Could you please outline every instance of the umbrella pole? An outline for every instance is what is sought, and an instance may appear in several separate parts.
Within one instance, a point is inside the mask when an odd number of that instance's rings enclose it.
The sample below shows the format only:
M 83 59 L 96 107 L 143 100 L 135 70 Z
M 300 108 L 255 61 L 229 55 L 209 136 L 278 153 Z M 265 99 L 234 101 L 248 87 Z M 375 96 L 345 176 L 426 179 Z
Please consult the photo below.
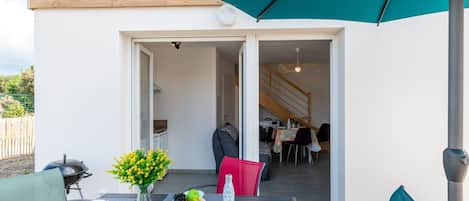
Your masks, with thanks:
M 443 155 L 444 159 L 444 165 L 446 176 L 448 180 L 448 201 L 463 201 L 463 182 L 467 170 L 468 160 L 467 154 L 463 149 L 463 58 L 464 20 L 464 0 L 449 0 L 449 45 L 448 54 L 449 64 L 448 93 L 448 148 L 446 148 Z

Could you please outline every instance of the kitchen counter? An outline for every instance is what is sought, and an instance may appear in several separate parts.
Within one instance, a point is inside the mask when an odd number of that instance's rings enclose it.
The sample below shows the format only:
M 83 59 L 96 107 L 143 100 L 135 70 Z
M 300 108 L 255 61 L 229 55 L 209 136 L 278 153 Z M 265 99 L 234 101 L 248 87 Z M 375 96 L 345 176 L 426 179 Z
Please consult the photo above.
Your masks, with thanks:
M 166 128 L 164 129 L 155 129 L 153 135 L 153 148 L 156 149 L 168 150 L 168 132 Z
M 155 138 L 156 137 L 163 136 L 168 134 L 168 133 L 167 129 L 157 129 L 159 130 L 154 130 L 153 134 Z
M 154 134 L 166 132 L 168 130 L 165 128 L 162 128 L 158 129 L 154 129 L 154 133 L 153 131 Z

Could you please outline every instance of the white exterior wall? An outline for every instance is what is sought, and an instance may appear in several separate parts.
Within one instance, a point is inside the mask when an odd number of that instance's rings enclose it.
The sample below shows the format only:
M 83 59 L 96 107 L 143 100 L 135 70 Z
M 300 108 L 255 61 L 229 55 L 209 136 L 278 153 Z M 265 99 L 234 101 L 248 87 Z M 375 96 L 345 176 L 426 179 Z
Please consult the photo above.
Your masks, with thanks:
M 168 150 L 169 156 L 172 162 L 169 169 L 185 169 L 214 170 L 215 166 L 212 149 L 212 135 L 216 127 L 216 51 L 215 47 L 186 47 L 179 50 L 172 48 L 153 48 L 155 63 L 154 77 L 159 86 L 162 90 L 154 96 L 156 110 L 153 116 L 158 119 L 168 120 Z
M 431 201 L 446 200 L 446 182 L 442 162 L 442 151 L 446 147 L 447 125 L 447 46 L 446 21 L 444 15 L 435 15 L 384 24 L 380 28 L 372 27 L 354 26 L 347 30 L 345 36 L 346 45 L 345 54 L 346 59 L 345 88 L 346 98 L 345 103 L 346 113 L 345 120 L 346 150 L 346 196 L 348 200 L 361 200 L 365 195 L 367 200 L 386 200 L 397 186 L 403 183 L 416 200 L 427 200 Z
M 64 151 L 71 157 L 84 160 L 95 175 L 82 183 L 87 197 L 93 198 L 97 193 L 127 191 L 127 186 L 121 185 L 104 171 L 110 169 L 113 157 L 130 150 L 130 86 L 130 37 L 139 31 L 210 30 L 224 30 L 228 34 L 239 33 L 232 30 L 248 31 L 254 29 L 299 28 L 319 28 L 310 34 L 329 34 L 332 29 L 343 28 L 337 38 L 339 74 L 335 76 L 342 82 L 331 85 L 338 87 L 332 94 L 331 103 L 339 103 L 338 107 L 332 110 L 337 116 L 331 117 L 336 129 L 336 149 L 340 152 L 333 154 L 339 172 L 332 177 L 339 177 L 342 183 L 333 183 L 333 188 L 344 190 L 338 196 L 332 195 L 335 200 L 360 201 L 387 200 L 394 189 L 403 183 L 416 200 L 439 201 L 446 199 L 446 183 L 442 165 L 442 151 L 446 145 L 447 121 L 447 15 L 443 13 L 424 16 L 383 24 L 377 28 L 375 24 L 369 24 L 322 20 L 297 20 L 263 21 L 257 25 L 254 19 L 241 14 L 237 24 L 233 27 L 225 28 L 218 24 L 215 17 L 216 8 L 197 7 L 193 8 L 94 9 L 35 10 L 35 46 L 37 138 L 36 155 L 36 169 L 40 170 L 48 161 L 60 159 Z M 343 95 L 342 99 L 334 101 L 334 95 Z M 469 188 L 465 188 L 466 200 L 469 199 Z M 469 137 L 465 137 L 467 149 L 469 147 Z M 256 37 L 263 33 L 258 33 L 249 37 Z

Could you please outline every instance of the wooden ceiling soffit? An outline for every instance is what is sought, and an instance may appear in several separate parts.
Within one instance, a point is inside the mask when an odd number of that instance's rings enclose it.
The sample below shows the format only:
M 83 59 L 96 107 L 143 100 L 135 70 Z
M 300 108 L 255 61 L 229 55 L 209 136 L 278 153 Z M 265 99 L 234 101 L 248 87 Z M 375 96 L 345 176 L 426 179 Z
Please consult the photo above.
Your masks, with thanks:
M 56 9 L 79 8 L 118 8 L 141 7 L 168 7 L 191 6 L 219 6 L 224 3 L 220 0 L 28 0 L 28 7 L 31 9 Z

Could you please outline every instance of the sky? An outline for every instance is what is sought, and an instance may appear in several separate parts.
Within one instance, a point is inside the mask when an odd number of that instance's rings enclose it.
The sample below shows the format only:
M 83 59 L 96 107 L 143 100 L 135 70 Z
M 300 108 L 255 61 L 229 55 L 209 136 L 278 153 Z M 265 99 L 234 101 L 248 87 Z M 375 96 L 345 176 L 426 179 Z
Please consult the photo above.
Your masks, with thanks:
M 32 11 L 27 8 L 27 0 L 0 0 L 0 75 L 6 75 L 17 74 L 34 63 L 32 63 L 33 57 L 33 42 L 34 16 Z

